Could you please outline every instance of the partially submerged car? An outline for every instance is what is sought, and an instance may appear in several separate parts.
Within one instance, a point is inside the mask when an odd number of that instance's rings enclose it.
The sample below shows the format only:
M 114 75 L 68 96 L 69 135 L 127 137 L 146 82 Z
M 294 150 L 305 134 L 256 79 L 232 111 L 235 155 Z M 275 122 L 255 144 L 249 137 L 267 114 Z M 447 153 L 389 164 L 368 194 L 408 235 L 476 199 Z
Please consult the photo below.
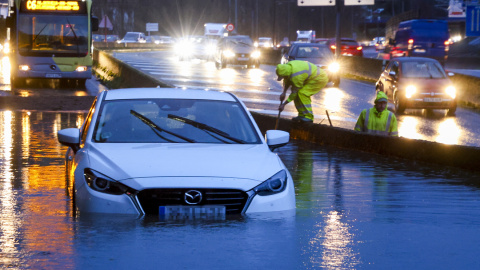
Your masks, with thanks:
M 288 143 L 289 135 L 286 131 L 273 130 L 267 131 L 264 139 L 252 116 L 241 101 L 231 93 L 189 89 L 185 90 L 162 88 L 136 88 L 103 91 L 96 98 L 81 128 L 69 128 L 58 131 L 58 141 L 69 147 L 66 154 L 66 168 L 67 182 L 73 183 L 71 192 L 76 206 L 80 213 L 107 213 L 141 215 L 156 215 L 163 219 L 194 219 L 201 218 L 224 219 L 229 216 L 272 211 L 286 211 L 295 209 L 294 185 L 290 174 L 278 156 L 273 150 Z
M 441 64 L 436 59 L 421 57 L 400 57 L 392 59 L 383 71 L 379 79 L 376 83 L 376 90 L 385 92 L 390 100 L 394 102 L 396 113 L 400 114 L 404 113 L 405 109 L 447 109 L 449 115 L 454 115 L 457 107 L 456 90 L 453 84 Z

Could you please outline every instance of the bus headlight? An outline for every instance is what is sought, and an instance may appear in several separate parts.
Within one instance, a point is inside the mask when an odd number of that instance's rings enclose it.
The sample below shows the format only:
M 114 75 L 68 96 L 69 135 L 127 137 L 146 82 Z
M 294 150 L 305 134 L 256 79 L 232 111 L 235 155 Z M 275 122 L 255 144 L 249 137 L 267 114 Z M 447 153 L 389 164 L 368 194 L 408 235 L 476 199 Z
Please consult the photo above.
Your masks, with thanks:
M 406 96 L 407 98 L 411 98 L 416 91 L 416 87 L 412 85 L 410 85 L 406 87 Z
M 30 70 L 30 67 L 27 65 L 19 65 L 19 70 L 23 71 L 27 71 Z
M 456 96 L 456 91 L 455 87 L 451 86 L 448 86 L 445 90 L 446 94 L 448 95 L 454 99 Z
M 75 71 L 80 72 L 82 72 L 87 71 L 87 67 L 85 66 L 78 66 Z

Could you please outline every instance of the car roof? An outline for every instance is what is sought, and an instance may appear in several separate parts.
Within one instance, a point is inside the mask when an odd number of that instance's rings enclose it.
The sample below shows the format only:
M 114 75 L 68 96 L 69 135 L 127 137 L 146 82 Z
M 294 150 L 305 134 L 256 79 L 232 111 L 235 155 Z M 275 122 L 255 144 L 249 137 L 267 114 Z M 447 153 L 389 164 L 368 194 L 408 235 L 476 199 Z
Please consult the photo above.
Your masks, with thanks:
M 137 99 L 162 98 L 169 99 L 199 99 L 210 100 L 229 101 L 236 102 L 237 100 L 232 94 L 227 92 L 198 89 L 165 88 L 126 88 L 122 89 L 106 90 L 105 100 L 114 100 Z
M 292 46 L 301 47 L 323 47 L 327 48 L 329 47 L 324 44 L 314 43 L 308 43 L 300 42 L 292 44 Z
M 391 60 L 395 60 L 401 62 L 407 62 L 418 61 L 422 61 L 439 62 L 435 59 L 424 57 L 397 57 L 399 58 L 394 58 Z

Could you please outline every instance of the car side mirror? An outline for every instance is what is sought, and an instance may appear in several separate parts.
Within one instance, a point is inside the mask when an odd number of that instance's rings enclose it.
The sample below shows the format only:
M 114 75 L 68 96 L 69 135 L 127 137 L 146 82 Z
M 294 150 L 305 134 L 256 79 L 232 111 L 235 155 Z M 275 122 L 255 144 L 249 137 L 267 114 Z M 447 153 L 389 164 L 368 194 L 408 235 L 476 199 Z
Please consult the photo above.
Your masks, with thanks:
M 265 139 L 271 151 L 272 151 L 277 148 L 284 146 L 289 142 L 289 133 L 285 131 L 277 130 L 267 130 L 265 135 Z
M 57 137 L 59 142 L 64 145 L 71 147 L 74 151 L 75 152 L 79 149 L 80 139 L 80 130 L 77 128 L 66 128 L 68 129 L 63 129 L 57 132 Z

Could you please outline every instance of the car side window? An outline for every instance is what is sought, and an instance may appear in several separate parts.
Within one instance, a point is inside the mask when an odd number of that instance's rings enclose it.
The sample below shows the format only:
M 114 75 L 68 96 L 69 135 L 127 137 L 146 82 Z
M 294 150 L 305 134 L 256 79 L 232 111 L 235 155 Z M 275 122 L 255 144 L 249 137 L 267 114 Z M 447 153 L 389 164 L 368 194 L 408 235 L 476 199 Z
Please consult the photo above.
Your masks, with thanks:
M 86 139 L 86 136 L 88 132 L 91 122 L 92 117 L 94 112 L 95 112 L 95 108 L 97 99 L 96 97 L 88 113 L 83 126 L 81 130 L 81 138 L 80 145 L 82 148 L 84 144 Z
M 394 61 L 390 71 L 389 70 L 389 74 L 391 71 L 395 72 L 395 76 L 398 76 L 399 72 L 399 66 L 398 62 Z

